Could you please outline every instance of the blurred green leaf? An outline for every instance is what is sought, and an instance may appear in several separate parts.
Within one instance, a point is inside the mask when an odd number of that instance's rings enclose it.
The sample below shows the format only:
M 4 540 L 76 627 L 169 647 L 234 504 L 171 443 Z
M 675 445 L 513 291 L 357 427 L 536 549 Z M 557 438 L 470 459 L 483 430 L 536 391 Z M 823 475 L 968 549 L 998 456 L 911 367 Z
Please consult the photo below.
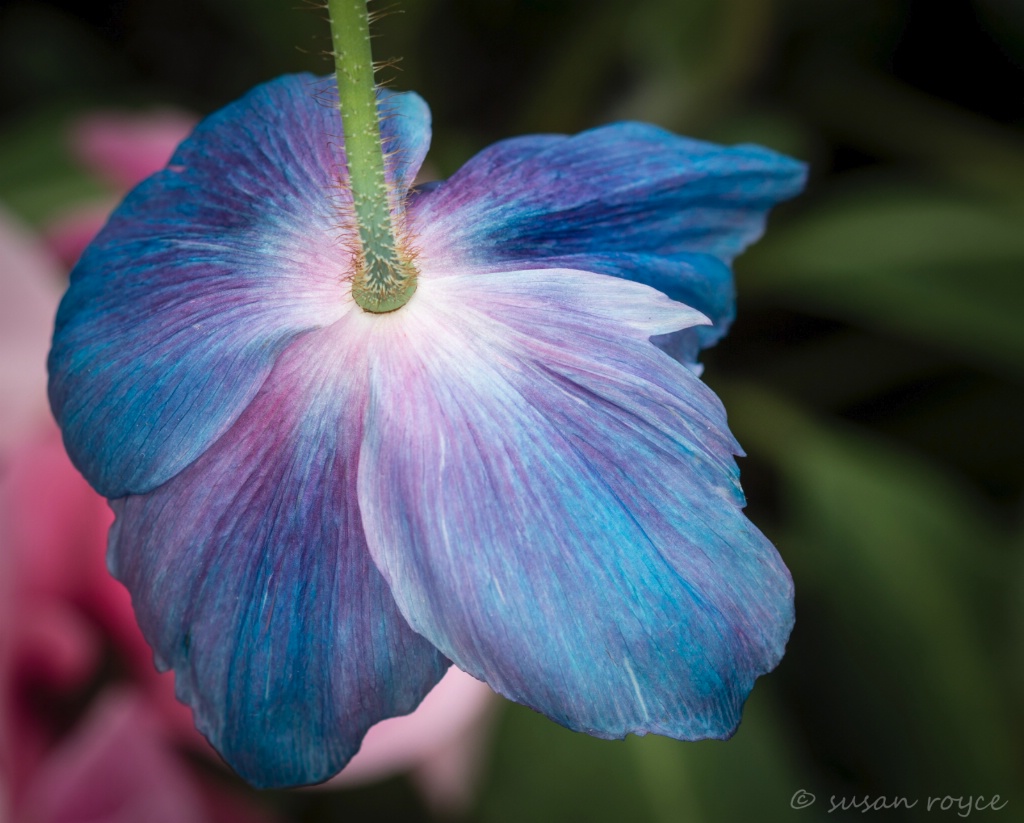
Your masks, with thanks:
M 730 117 L 723 118 L 714 124 L 703 136 L 711 141 L 726 144 L 755 143 L 803 160 L 813 156 L 813 142 L 807 132 L 797 120 L 788 115 L 779 112 L 746 109 Z
M 482 791 L 481 821 L 538 821 L 593 823 L 602 820 L 627 820 L 639 823 L 730 823 L 737 820 L 757 820 L 764 823 L 797 819 L 789 804 L 794 791 L 816 781 L 806 768 L 798 768 L 792 745 L 778 723 L 778 709 L 764 683 L 758 686 L 749 700 L 738 733 L 729 741 L 685 742 L 652 735 L 641 738 L 630 736 L 624 741 L 606 741 L 571 732 L 522 707 L 510 704 L 501 724 L 487 780 Z M 808 823 L 821 819 L 816 810 L 800 811 L 799 819 Z
M 578 24 L 565 32 L 558 50 L 551 54 L 539 82 L 535 84 L 517 124 L 521 131 L 574 132 L 596 124 L 587 121 L 592 111 L 600 105 L 609 78 L 618 60 L 617 51 L 608 48 L 609 43 L 614 43 L 623 23 L 622 10 L 617 5 L 597 6 L 581 17 Z
M 674 130 L 691 133 L 702 130 L 734 105 L 739 91 L 756 73 L 768 49 L 774 30 L 775 4 L 766 0 L 697 0 L 683 4 L 673 0 L 648 0 L 635 4 L 629 16 L 625 42 L 629 67 L 638 78 L 629 94 L 615 107 L 613 118 L 652 120 Z
M 500 723 L 487 780 L 483 787 L 479 819 L 487 823 L 590 823 L 597 820 L 627 820 L 644 823 L 657 821 L 645 787 L 638 779 L 630 750 L 624 742 L 600 740 L 569 731 L 524 707 L 510 703 Z
M 833 642 L 847 660 L 848 682 L 838 685 L 863 734 L 875 734 L 870 747 L 881 774 L 900 775 L 907 785 L 886 786 L 878 792 L 936 791 L 955 786 L 1011 795 L 1017 789 L 1021 752 L 1010 728 L 1012 702 L 1000 687 L 998 653 L 986 615 L 994 602 L 999 613 L 1010 607 L 1008 584 L 1012 556 L 1005 536 L 993 528 L 970 494 L 933 468 L 856 431 L 827 428 L 777 397 L 750 385 L 730 386 L 723 394 L 739 440 L 775 464 L 782 478 L 783 533 L 777 540 L 794 574 L 798 593 L 798 633 L 802 631 L 800 601 L 815 604 L 819 622 L 824 615 Z M 822 627 L 815 624 L 803 630 L 813 633 Z
M 787 734 L 779 722 L 780 712 L 769 683 L 759 682 L 744 708 L 743 720 L 735 736 L 727 741 L 682 742 L 655 736 L 627 739 L 626 744 L 633 754 L 642 781 L 653 806 L 657 823 L 675 823 L 682 820 L 698 823 L 729 823 L 746 820 L 768 823 L 799 820 L 805 823 L 826 819 L 827 806 L 795 810 L 789 805 L 794 793 L 801 789 L 817 791 L 820 779 L 816 771 L 801 763 Z
M 846 321 L 909 335 L 956 353 L 964 353 L 1019 376 L 1024 370 L 1024 325 L 1019 321 L 1024 305 L 1024 219 L 1022 215 L 990 203 L 953 194 L 874 185 L 821 203 L 812 211 L 774 231 L 744 261 L 744 295 L 770 294 L 795 307 Z
M 797 94 L 818 120 L 850 142 L 873 154 L 915 165 L 925 166 L 949 179 L 977 187 L 1012 201 L 1019 201 L 1024 190 L 1024 143 L 1019 132 L 1002 126 L 943 100 L 929 96 L 880 73 L 867 70 L 835 57 L 816 52 L 802 63 L 797 80 Z
M 75 163 L 69 152 L 66 140 L 67 128 L 74 116 L 66 109 L 41 112 L 0 133 L 0 200 L 27 221 L 35 225 L 77 203 L 110 195 L 110 191 Z

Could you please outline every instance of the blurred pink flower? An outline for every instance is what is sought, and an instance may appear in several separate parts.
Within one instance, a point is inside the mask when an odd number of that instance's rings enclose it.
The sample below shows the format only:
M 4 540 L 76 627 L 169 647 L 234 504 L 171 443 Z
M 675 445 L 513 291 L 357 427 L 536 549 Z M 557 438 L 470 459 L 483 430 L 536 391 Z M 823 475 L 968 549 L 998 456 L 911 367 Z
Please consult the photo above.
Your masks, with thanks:
M 165 166 L 177 147 L 191 131 L 199 119 L 194 115 L 174 109 L 157 109 L 144 114 L 110 111 L 93 113 L 81 118 L 71 128 L 71 147 L 74 154 L 85 167 L 103 176 L 118 190 L 124 191 Z
M 84 203 L 60 214 L 48 222 L 45 228 L 45 239 L 48 247 L 59 259 L 66 268 L 73 266 L 78 260 L 85 248 L 102 228 L 118 201 L 114 197 L 104 200 Z
M 190 712 L 173 697 L 173 677 L 153 669 L 151 652 L 134 622 L 127 591 L 107 574 L 103 559 L 107 532 L 112 516 L 106 502 L 91 490 L 67 459 L 55 427 L 50 423 L 14 452 L 0 480 L 0 538 L 3 587 L 0 615 L 3 636 L 0 645 L 0 758 L 15 819 L 45 823 L 87 819 L 96 823 L 145 821 L 197 821 L 258 820 L 241 796 L 222 808 L 239 812 L 230 816 L 183 813 L 192 803 L 206 802 L 208 788 L 174 751 L 183 745 L 211 758 L 215 756 L 193 726 Z M 98 688 L 100 697 L 83 718 L 78 718 L 82 703 Z M 111 686 L 106 682 L 112 675 L 130 686 Z M 135 813 L 146 803 L 155 804 L 146 816 Z M 171 788 L 186 782 L 188 792 Z M 88 808 L 96 816 L 81 816 Z
M 179 823 L 210 821 L 200 788 L 186 765 L 162 740 L 159 723 L 147 701 L 131 689 L 111 688 L 105 691 L 73 733 L 61 741 L 35 773 L 18 809 L 20 819 L 34 823 L 77 823 L 81 821 L 102 821 L 106 823 Z
M 50 418 L 46 395 L 46 358 L 53 326 L 53 319 L 62 289 L 62 265 L 43 244 L 11 215 L 0 207 L 0 471 L 2 471 L 10 450 L 41 422 Z
M 106 536 L 113 514 L 70 464 L 48 410 L 45 389 L 45 360 L 62 279 L 62 266 L 30 232 L 0 208 L 0 820 L 38 823 L 167 821 L 225 823 L 263 820 L 244 799 L 199 781 L 173 747 L 185 746 L 214 755 L 193 726 L 190 711 L 173 698 L 173 677 L 156 673 L 151 653 L 135 623 L 127 591 L 107 573 L 104 559 Z M 184 781 L 191 781 L 174 806 L 168 805 L 167 791 Z M 113 688 L 105 683 L 112 674 L 132 685 Z M 78 718 L 97 688 L 101 698 Z M 141 803 L 152 803 L 152 813 L 138 815 Z M 197 813 L 183 814 L 195 798 Z
M 107 182 L 111 188 L 111 197 L 79 205 L 51 220 L 45 231 L 48 244 L 66 265 L 73 265 L 91 240 L 102 227 L 121 196 L 136 184 L 165 166 L 179 143 L 190 133 L 199 118 L 188 113 L 171 109 L 160 109 L 143 114 L 110 111 L 92 113 L 81 118 L 72 125 L 68 139 L 72 153 L 82 166 Z

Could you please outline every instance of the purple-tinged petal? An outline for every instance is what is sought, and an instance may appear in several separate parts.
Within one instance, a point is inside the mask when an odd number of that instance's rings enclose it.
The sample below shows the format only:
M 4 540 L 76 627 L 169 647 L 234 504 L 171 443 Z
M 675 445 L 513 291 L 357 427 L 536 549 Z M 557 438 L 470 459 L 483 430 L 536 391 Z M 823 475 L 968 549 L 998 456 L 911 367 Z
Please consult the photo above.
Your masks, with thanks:
M 339 183 L 344 160 L 340 115 L 331 104 L 334 86 L 307 75 L 285 77 L 259 87 L 201 123 L 164 169 L 132 191 L 75 267 L 70 288 L 61 305 L 50 362 L 50 399 L 72 459 L 95 488 L 109 498 L 150 491 L 188 466 L 232 425 L 260 388 L 281 352 L 297 337 L 336 321 L 350 303 L 350 195 Z M 429 141 L 429 113 L 419 97 L 383 94 L 385 143 L 394 154 L 391 167 L 400 188 L 412 179 Z
M 356 500 L 356 473 L 367 387 L 360 329 L 366 327 L 366 314 L 355 310 L 332 326 L 298 340 L 283 353 L 259 393 L 229 431 L 184 471 L 149 494 L 112 501 L 118 518 L 111 532 L 110 569 L 131 590 L 139 623 L 161 666 L 175 669 L 178 695 L 194 709 L 197 726 L 232 766 L 255 786 L 285 786 L 322 781 L 339 771 L 358 748 L 367 729 L 380 719 L 412 711 L 444 672 L 449 662 L 405 623 L 367 550 Z
M 774 548 L 744 516 L 734 454 L 738 452 L 718 399 L 688 370 L 650 344 L 649 337 L 705 321 L 700 315 L 644 286 L 583 272 L 547 270 L 423 279 L 415 299 L 371 340 L 370 405 L 359 469 L 359 501 L 370 550 L 410 625 L 465 670 L 502 693 L 573 729 L 608 738 L 651 731 L 679 738 L 726 737 L 734 730 L 753 680 L 777 665 L 792 626 L 792 582 Z
M 544 268 L 568 268 L 609 274 L 650 285 L 709 316 L 714 326 L 686 333 L 703 347 L 718 341 L 734 315 L 734 293 L 730 265 L 733 258 L 762 234 L 768 209 L 801 190 L 806 173 L 803 164 L 757 146 L 724 147 L 678 136 L 650 125 L 629 122 L 598 128 L 573 136 L 529 136 L 502 141 L 480 152 L 443 185 L 418 193 L 409 209 L 423 265 L 440 274 Z

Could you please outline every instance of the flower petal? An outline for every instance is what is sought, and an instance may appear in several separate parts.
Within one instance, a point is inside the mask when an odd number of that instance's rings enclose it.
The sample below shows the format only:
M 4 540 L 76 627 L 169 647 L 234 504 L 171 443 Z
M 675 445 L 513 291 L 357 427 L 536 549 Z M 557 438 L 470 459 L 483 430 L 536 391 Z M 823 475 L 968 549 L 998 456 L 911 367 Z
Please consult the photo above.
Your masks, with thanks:
M 417 93 L 396 93 L 383 89 L 378 89 L 378 103 L 382 133 L 383 148 L 386 155 L 388 173 L 396 194 L 397 205 L 403 205 L 404 194 L 412 186 L 429 149 L 431 137 L 431 114 L 428 105 Z M 336 94 L 330 104 L 335 105 Z
M 370 550 L 410 624 L 468 673 L 569 727 L 607 738 L 652 731 L 680 738 L 723 737 L 733 732 L 753 680 L 777 665 L 792 625 L 792 580 L 773 547 L 745 517 L 733 453 L 738 451 L 717 398 L 690 372 L 650 344 L 648 337 L 702 321 L 699 315 L 646 287 L 589 273 L 551 270 L 424 280 L 391 334 L 384 328 L 371 345 L 370 406 L 359 468 L 359 499 Z
M 156 653 L 158 665 L 175 669 L 179 697 L 192 706 L 198 727 L 232 766 L 255 786 L 284 786 L 322 781 L 340 770 L 357 749 L 368 727 L 382 718 L 411 711 L 442 675 L 449 662 L 406 625 L 366 549 L 356 499 L 356 465 L 366 398 L 365 371 L 358 348 L 363 312 L 353 312 L 331 327 L 302 338 L 285 351 L 259 393 L 230 430 L 183 472 L 151 493 L 113 502 L 118 517 L 111 534 L 110 569 L 132 592 L 140 626 Z
M 340 117 L 328 98 L 337 94 L 332 86 L 306 75 L 285 77 L 264 85 L 203 121 L 173 157 L 169 166 L 134 189 L 82 257 L 60 309 L 50 363 L 50 398 L 71 458 L 96 489 L 108 497 L 148 492 L 189 465 L 229 428 L 258 391 L 280 353 L 298 336 L 336 321 L 351 302 L 348 286 L 351 254 L 344 241 L 349 228 L 350 195 L 338 185 L 344 161 Z M 383 95 L 385 142 L 396 155 L 391 168 L 402 186 L 411 179 L 429 141 L 429 116 L 424 103 L 413 95 Z
M 688 333 L 706 347 L 721 338 L 734 314 L 734 292 L 729 265 L 734 257 L 762 234 L 768 209 L 803 188 L 805 165 L 755 145 L 724 147 L 675 135 L 647 124 L 627 122 L 590 130 L 574 136 L 530 136 L 501 141 L 478 154 L 445 183 L 417 195 L 410 210 L 423 264 L 439 274 L 545 268 L 567 268 L 609 274 L 648 284 L 707 315 L 715 325 Z

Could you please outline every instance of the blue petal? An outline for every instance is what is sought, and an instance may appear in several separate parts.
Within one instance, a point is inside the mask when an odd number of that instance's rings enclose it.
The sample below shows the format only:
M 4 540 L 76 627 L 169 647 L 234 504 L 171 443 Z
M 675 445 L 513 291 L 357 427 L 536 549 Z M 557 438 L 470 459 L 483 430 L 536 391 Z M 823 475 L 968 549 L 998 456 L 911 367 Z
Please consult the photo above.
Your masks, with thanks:
M 110 569 L 131 591 L 139 623 L 162 668 L 174 668 L 179 697 L 193 708 L 198 728 L 241 775 L 259 788 L 320 782 L 340 770 L 357 749 L 367 729 L 380 719 L 411 711 L 441 677 L 449 662 L 406 625 L 367 551 L 356 501 L 356 470 L 366 380 L 347 317 L 331 328 L 296 341 L 282 356 L 260 392 L 230 430 L 193 464 L 154 492 L 113 502 L 117 519 L 110 539 Z
M 167 168 L 145 181 L 127 197 L 73 271 L 70 288 L 61 305 L 49 363 L 51 403 L 73 461 L 97 490 L 109 497 L 148 492 L 189 465 L 232 425 L 257 392 L 281 352 L 298 336 L 334 322 L 350 303 L 351 252 L 345 241 L 350 225 L 350 196 L 339 184 L 344 160 L 340 118 L 330 99 L 337 97 L 333 86 L 306 75 L 281 78 L 262 86 L 203 121 L 178 150 Z M 414 176 L 429 143 L 429 111 L 416 95 L 383 95 L 385 142 L 394 154 L 390 166 L 399 194 Z
M 370 406 L 359 471 L 359 499 L 370 550 L 408 622 L 464 670 L 570 728 L 607 738 L 651 731 L 679 738 L 728 737 L 755 678 L 777 665 L 793 623 L 792 582 L 775 549 L 742 514 L 743 499 L 733 454 L 738 452 L 719 401 L 693 374 L 649 343 L 649 337 L 703 321 L 699 315 L 649 288 L 596 274 L 549 269 L 425 279 L 401 319 L 400 335 L 379 334 L 370 353 Z
M 699 344 L 706 347 L 722 336 L 735 311 L 730 261 L 762 233 L 769 208 L 794 195 L 804 186 L 805 168 L 801 163 L 757 146 L 723 147 L 678 136 L 649 125 L 624 122 L 571 136 L 533 136 L 505 140 L 482 151 L 440 187 L 418 194 L 410 209 L 424 264 L 451 273 L 473 270 L 505 271 L 530 268 L 564 267 L 610 274 L 653 286 L 709 316 L 715 326 L 699 332 Z
M 383 146 L 387 159 L 387 167 L 397 198 L 397 205 L 401 205 L 404 194 L 411 187 L 428 152 L 431 136 L 431 112 L 425 101 L 415 93 L 395 93 L 385 89 L 378 89 L 380 119 Z M 331 88 L 333 96 L 330 102 L 333 107 L 336 103 L 336 88 Z

